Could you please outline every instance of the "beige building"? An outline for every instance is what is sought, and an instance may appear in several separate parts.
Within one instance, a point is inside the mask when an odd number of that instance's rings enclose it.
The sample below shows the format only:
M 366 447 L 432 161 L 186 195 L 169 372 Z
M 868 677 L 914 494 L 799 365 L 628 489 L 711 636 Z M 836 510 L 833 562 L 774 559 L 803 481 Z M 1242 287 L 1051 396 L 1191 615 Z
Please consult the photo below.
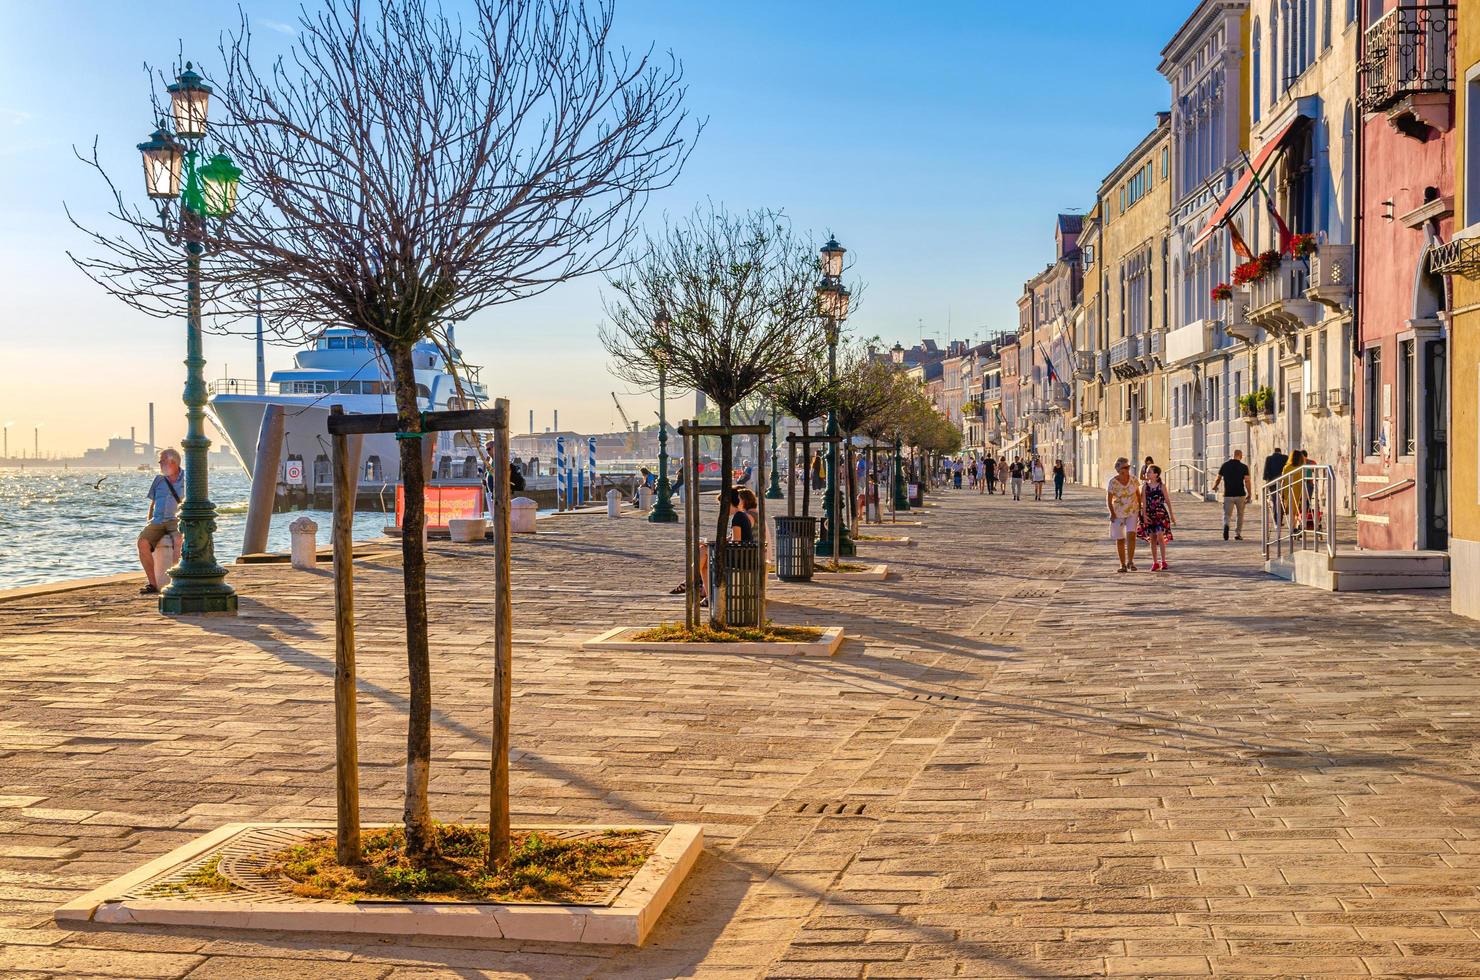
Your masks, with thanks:
M 1108 344 L 1102 336 L 1104 329 L 1100 272 L 1098 261 L 1102 209 L 1098 198 L 1084 220 L 1079 240 L 1082 286 L 1079 304 L 1071 314 L 1075 355 L 1072 373 L 1073 395 L 1073 418 L 1076 466 L 1074 480 L 1086 486 L 1098 486 L 1110 478 L 1101 468 L 1099 432 L 1103 395 L 1108 377 Z
M 1099 227 L 1092 274 L 1098 278 L 1092 315 L 1086 315 L 1084 331 L 1096 340 L 1088 359 L 1103 362 L 1105 371 L 1098 407 L 1097 450 L 1100 474 L 1108 480 L 1115 458 L 1125 455 L 1138 463 L 1148 455 L 1165 465 L 1169 453 L 1168 392 L 1161 361 L 1168 321 L 1168 216 L 1170 208 L 1171 167 L 1170 112 L 1157 113 L 1158 124 L 1103 181 L 1098 194 Z

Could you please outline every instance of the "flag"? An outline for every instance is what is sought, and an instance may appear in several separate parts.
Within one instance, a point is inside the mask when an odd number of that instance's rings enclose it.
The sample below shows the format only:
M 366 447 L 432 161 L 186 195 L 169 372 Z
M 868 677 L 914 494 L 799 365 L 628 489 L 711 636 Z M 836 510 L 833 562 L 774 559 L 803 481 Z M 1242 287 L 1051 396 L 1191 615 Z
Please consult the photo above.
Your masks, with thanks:
M 1038 349 L 1046 364 L 1048 375 L 1048 381 L 1051 383 L 1056 380 L 1056 373 L 1053 366 L 1051 358 L 1040 342 Z
M 1264 193 L 1267 209 L 1276 226 L 1279 237 L 1279 249 L 1281 253 L 1290 254 L 1293 235 L 1275 206 L 1273 196 L 1268 192 L 1248 156 L 1247 152 L 1243 152 L 1243 156 L 1250 169 L 1253 182 L 1257 190 Z
M 1255 257 L 1239 231 L 1237 226 L 1231 217 L 1227 221 L 1227 225 L 1233 250 L 1242 262 L 1252 261 Z

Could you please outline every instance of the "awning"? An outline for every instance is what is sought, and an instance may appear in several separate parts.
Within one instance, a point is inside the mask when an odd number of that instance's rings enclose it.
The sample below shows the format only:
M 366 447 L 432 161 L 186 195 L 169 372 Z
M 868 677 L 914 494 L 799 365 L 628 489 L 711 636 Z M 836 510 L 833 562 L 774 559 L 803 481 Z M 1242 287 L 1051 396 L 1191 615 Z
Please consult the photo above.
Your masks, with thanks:
M 1252 169 L 1245 169 L 1191 245 L 1191 249 L 1195 250 L 1203 245 L 1245 201 L 1253 189 L 1253 180 L 1256 173 L 1262 175 L 1265 169 L 1299 123 L 1308 117 L 1296 114 L 1279 132 L 1275 137 L 1268 141 L 1254 158 Z

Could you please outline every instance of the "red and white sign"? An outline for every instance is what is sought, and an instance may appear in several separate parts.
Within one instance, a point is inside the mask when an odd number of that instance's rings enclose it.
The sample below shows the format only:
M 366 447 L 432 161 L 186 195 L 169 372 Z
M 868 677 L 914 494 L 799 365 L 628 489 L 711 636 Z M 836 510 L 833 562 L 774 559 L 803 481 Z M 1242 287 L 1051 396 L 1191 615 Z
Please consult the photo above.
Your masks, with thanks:
M 288 483 L 301 485 L 305 483 L 305 475 L 303 461 L 294 459 L 287 461 L 284 466 L 284 480 Z

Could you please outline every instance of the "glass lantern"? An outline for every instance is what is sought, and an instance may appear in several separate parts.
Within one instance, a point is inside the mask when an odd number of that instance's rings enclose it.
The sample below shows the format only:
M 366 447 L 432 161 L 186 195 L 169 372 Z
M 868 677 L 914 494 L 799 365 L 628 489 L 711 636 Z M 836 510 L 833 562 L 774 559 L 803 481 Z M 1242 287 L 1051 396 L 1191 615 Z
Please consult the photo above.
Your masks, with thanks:
M 162 124 L 146 142 L 137 144 L 137 149 L 141 152 L 148 197 L 158 200 L 173 200 L 179 196 L 184 149 Z
M 228 156 L 218 153 L 199 171 L 202 201 L 205 215 L 212 217 L 226 217 L 234 211 L 238 185 L 243 170 L 234 165 Z
M 842 275 L 843 267 L 843 258 L 846 251 L 837 241 L 835 237 L 830 237 L 829 241 L 821 248 L 820 253 L 822 260 L 822 273 L 825 278 L 836 279 Z
M 176 133 L 182 138 L 197 139 L 205 136 L 209 98 L 213 90 L 193 68 L 192 64 L 187 62 L 186 70 L 177 77 L 176 83 L 168 86 L 166 90 L 170 93 Z

